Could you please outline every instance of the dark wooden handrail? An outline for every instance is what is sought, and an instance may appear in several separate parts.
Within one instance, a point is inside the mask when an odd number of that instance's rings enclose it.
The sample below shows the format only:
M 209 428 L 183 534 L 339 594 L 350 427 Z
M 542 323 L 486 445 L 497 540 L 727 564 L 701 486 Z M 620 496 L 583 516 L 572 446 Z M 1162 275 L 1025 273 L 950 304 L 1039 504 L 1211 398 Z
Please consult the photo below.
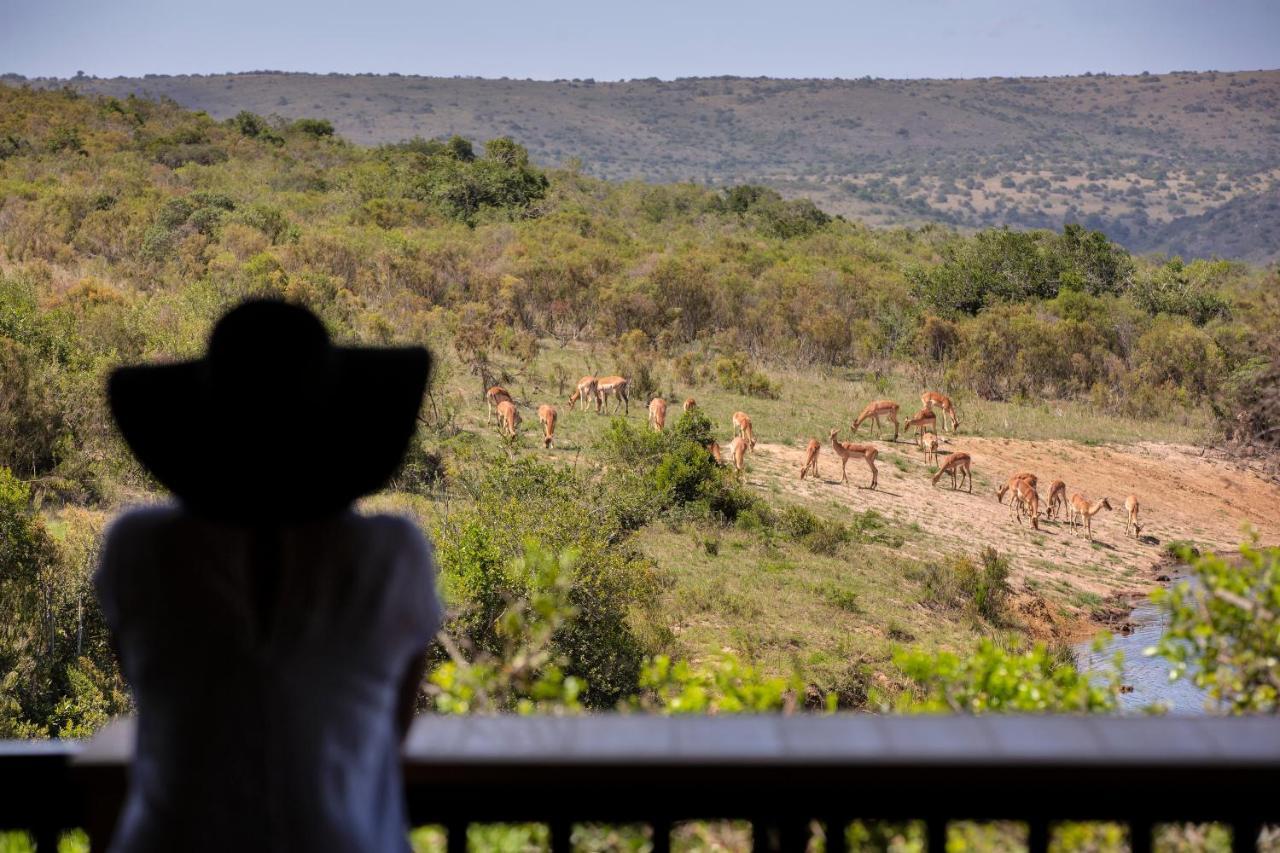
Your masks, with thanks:
M 827 822 L 829 851 L 843 849 L 843 828 L 850 819 L 926 820 L 931 844 L 941 843 L 948 820 L 1012 819 L 1028 822 L 1032 850 L 1044 850 L 1052 821 L 1105 820 L 1129 823 L 1135 850 L 1149 850 L 1151 825 L 1164 822 L 1217 821 L 1232 824 L 1238 850 L 1252 849 L 1261 825 L 1280 821 L 1280 719 L 965 716 L 883 717 L 869 715 L 692 717 L 598 715 L 579 717 L 421 717 L 405 744 L 404 769 L 411 818 L 415 824 L 439 823 L 449 828 L 450 850 L 465 850 L 465 829 L 470 822 L 537 821 L 550 825 L 553 849 L 568 849 L 569 830 L 574 822 L 652 823 L 656 850 L 667 850 L 667 830 L 675 820 L 732 818 L 751 820 L 759 849 L 801 849 L 811 820 Z M 122 797 L 133 738 L 132 720 L 114 722 L 87 745 L 7 744 L 0 752 L 0 793 L 22 787 L 19 775 L 38 766 L 45 799 L 71 804 L 56 813 L 33 812 L 27 819 L 7 801 L 0 808 L 0 825 L 33 827 L 88 825 L 95 845 L 101 842 Z M 20 804 L 41 801 L 30 789 Z

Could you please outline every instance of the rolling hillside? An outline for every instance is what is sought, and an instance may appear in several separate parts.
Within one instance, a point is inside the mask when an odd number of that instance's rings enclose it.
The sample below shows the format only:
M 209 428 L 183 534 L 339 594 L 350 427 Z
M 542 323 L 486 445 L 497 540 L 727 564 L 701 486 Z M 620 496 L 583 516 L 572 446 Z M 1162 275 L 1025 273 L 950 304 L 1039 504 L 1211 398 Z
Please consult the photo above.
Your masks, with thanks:
M 535 161 L 553 166 L 577 158 L 586 172 L 604 178 L 729 184 L 762 181 L 792 196 L 809 195 L 827 210 L 879 224 L 939 221 L 962 226 L 1058 227 L 1069 220 L 1100 228 L 1132 249 L 1267 262 L 1280 257 L 1280 212 L 1274 198 L 1280 183 L 1280 70 L 1255 72 L 955 80 L 795 80 L 724 78 L 598 82 L 255 73 L 225 75 L 28 81 L 42 87 L 72 86 L 85 91 L 121 96 L 134 93 L 165 97 L 223 119 L 245 110 L 267 115 L 328 118 L 345 138 L 365 144 L 458 134 L 479 140 L 508 134 L 528 147 Z

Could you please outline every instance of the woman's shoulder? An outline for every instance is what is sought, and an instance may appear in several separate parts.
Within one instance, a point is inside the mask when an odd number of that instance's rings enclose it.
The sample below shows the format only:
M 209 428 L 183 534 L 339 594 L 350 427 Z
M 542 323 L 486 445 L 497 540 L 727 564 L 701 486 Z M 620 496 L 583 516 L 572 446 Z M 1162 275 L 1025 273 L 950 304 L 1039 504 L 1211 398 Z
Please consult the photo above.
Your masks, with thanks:
M 349 519 L 359 532 L 361 538 L 393 551 L 416 556 L 431 557 L 430 544 L 417 522 L 407 516 L 393 513 L 384 513 L 362 514 L 353 513 Z
M 157 529 L 171 526 L 184 516 L 184 512 L 178 504 L 170 502 L 163 502 L 132 507 L 124 510 L 111 521 L 106 530 L 107 541 L 121 541 L 151 534 Z

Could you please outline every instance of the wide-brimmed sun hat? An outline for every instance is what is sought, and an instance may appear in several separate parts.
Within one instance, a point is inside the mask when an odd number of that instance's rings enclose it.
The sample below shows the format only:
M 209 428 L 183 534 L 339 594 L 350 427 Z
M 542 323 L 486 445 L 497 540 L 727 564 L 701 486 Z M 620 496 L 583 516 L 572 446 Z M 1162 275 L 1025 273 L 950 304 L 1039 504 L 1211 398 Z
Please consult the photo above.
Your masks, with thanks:
M 142 464 L 191 511 L 217 518 L 256 523 L 309 519 L 335 512 L 383 486 L 395 472 L 412 437 L 430 371 L 430 354 L 422 347 L 375 348 L 334 346 L 320 320 L 304 307 L 277 301 L 255 299 L 231 310 L 214 326 L 205 357 L 194 361 L 124 367 L 112 372 L 107 389 L 112 413 L 125 441 Z

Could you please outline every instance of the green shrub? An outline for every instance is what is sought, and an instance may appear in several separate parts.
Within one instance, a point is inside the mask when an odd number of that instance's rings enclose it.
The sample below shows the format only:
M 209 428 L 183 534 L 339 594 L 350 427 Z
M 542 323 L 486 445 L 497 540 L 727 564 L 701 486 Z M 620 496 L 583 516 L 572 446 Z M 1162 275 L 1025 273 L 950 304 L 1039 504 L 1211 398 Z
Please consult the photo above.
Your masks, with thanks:
M 1240 275 L 1239 268 L 1227 261 L 1195 260 L 1190 265 L 1175 257 L 1162 266 L 1137 278 L 1130 294 L 1135 304 L 1153 315 L 1162 314 L 1179 315 L 1187 318 L 1196 325 L 1203 325 L 1216 318 L 1228 319 L 1231 315 L 1230 304 L 1221 294 L 1222 283 Z
M 718 384 L 724 389 L 747 396 L 771 399 L 777 399 L 780 395 L 780 385 L 768 379 L 766 375 L 750 367 L 744 355 L 736 355 L 718 358 L 713 366 Z
M 802 545 L 812 553 L 829 556 L 835 555 L 845 543 L 861 535 L 853 529 L 837 521 L 829 521 L 822 519 L 803 507 L 791 505 L 786 507 L 778 513 L 778 526 L 788 537 Z
M 319 139 L 334 136 L 335 132 L 332 122 L 326 119 L 300 118 L 291 123 L 290 130 Z
M 1195 584 L 1184 582 L 1153 592 L 1152 597 L 1169 621 L 1159 644 L 1145 653 L 1162 655 L 1171 663 L 1170 679 L 1189 677 L 1220 707 L 1235 713 L 1280 713 L 1280 573 L 1280 547 L 1259 548 L 1256 539 L 1240 546 L 1240 558 L 1229 561 L 1212 553 L 1199 555 L 1191 548 L 1179 548 L 1179 557 L 1190 564 Z
M 1052 713 L 1075 712 L 1110 712 L 1116 709 L 1121 686 L 1119 664 L 1102 676 L 1078 671 L 1070 661 L 1063 661 L 1041 643 L 1025 650 L 1002 648 L 990 639 L 982 639 L 975 649 L 960 655 L 949 652 L 930 653 L 922 650 L 904 650 L 895 654 L 894 661 L 913 686 L 882 706 L 902 712 L 941 712 L 977 714 L 1001 712 L 1037 712 Z
M 965 611 L 995 624 L 1002 624 L 1007 618 L 1007 603 L 1012 590 L 1008 581 L 1010 570 L 1008 558 L 1002 556 L 993 548 L 986 546 L 981 550 L 978 564 L 966 556 L 954 556 L 939 564 L 928 564 L 923 574 L 924 599 L 926 603 L 945 609 Z
M 665 714 L 702 714 L 788 712 L 796 707 L 797 698 L 803 695 L 804 684 L 797 675 L 789 679 L 768 677 L 755 667 L 742 663 L 734 656 L 726 654 L 711 662 L 696 666 L 684 661 L 673 661 L 664 655 L 647 660 L 641 680 L 642 693 L 634 704 L 643 709 Z
M 520 593 L 503 602 L 493 619 L 494 646 L 469 657 L 451 647 L 450 659 L 437 665 L 429 675 L 427 690 L 437 711 L 450 714 L 512 712 L 522 713 L 572 713 L 581 709 L 579 698 L 585 686 L 581 680 L 563 671 L 573 664 L 556 643 L 556 637 L 568 628 L 579 613 L 571 602 L 574 554 L 550 555 L 532 542 L 526 543 L 523 554 L 495 572 L 491 565 L 487 572 L 522 583 Z
M 717 465 L 708 452 L 704 443 L 711 435 L 710 421 L 697 410 L 683 415 L 672 430 L 659 432 L 636 426 L 622 418 L 614 418 L 597 444 L 605 460 L 620 463 L 637 474 L 649 488 L 655 505 L 663 509 L 679 508 L 683 511 L 707 515 L 732 523 L 746 510 L 759 509 L 762 517 L 767 510 L 738 480 L 730 467 Z
M 608 485 L 583 481 L 571 471 L 525 458 L 498 457 L 487 460 L 478 478 L 460 483 L 474 497 L 470 506 L 454 512 L 436 532 L 437 551 L 451 616 L 447 630 L 459 646 L 500 655 L 504 641 L 498 629 L 499 616 L 510 602 L 528 596 L 530 577 L 510 572 L 511 561 L 530 546 L 557 553 L 574 551 L 567 598 L 576 613 L 556 631 L 552 644 L 554 653 L 565 659 L 564 673 L 586 684 L 581 699 L 589 707 L 609 707 L 636 689 L 645 648 L 633 628 L 632 613 L 639 618 L 654 605 L 658 585 L 651 564 L 634 549 L 619 522 L 620 514 L 599 511 L 609 504 Z

